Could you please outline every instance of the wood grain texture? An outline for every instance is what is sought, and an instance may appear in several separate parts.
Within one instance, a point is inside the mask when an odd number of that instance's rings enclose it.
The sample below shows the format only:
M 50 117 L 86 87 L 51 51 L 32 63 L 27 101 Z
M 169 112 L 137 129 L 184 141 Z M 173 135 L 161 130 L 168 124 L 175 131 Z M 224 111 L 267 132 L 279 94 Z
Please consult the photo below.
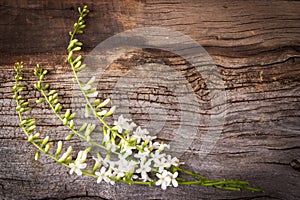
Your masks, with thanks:
M 76 6 L 83 5 L 83 1 L 38 1 L 24 0 L 16 1 L 1 0 L 0 5 L 0 57 L 0 123 L 0 199 L 220 199 L 300 199 L 300 172 L 293 168 L 296 160 L 300 160 L 300 92 L 300 1 L 229 1 L 187 0 L 181 1 L 147 0 L 143 1 L 127 0 L 84 1 L 91 11 L 88 17 L 86 33 L 79 38 L 85 43 L 84 53 L 88 54 L 97 44 L 114 35 L 123 31 L 138 27 L 159 26 L 184 33 L 205 47 L 216 64 L 224 82 L 227 98 L 225 123 L 220 137 L 212 152 L 203 160 L 199 161 L 201 138 L 208 126 L 204 120 L 199 132 L 184 157 L 188 169 L 196 171 L 211 178 L 241 179 L 248 181 L 254 186 L 263 189 L 265 193 L 237 192 L 223 191 L 212 188 L 182 186 L 176 189 L 171 188 L 164 192 L 160 188 L 154 187 L 137 186 L 96 184 L 95 180 L 83 177 L 70 176 L 67 170 L 44 157 L 34 162 L 34 148 L 28 144 L 18 125 L 11 89 L 13 85 L 13 63 L 21 60 L 26 63 L 24 79 L 28 82 L 29 89 L 23 95 L 31 101 L 40 95 L 33 88 L 34 78 L 31 71 L 38 62 L 51 72 L 46 80 L 51 83 L 53 88 L 60 90 L 60 99 L 66 108 L 70 107 L 73 93 L 72 74 L 66 62 L 65 50 L 68 40 L 68 32 L 76 19 Z M 113 77 L 109 72 L 98 86 L 104 96 L 112 94 L 113 86 L 122 75 L 122 70 L 130 70 L 130 67 L 148 63 L 162 63 L 182 71 L 189 65 L 183 59 L 171 53 L 152 49 L 145 49 L 131 52 L 120 58 L 116 58 L 110 66 L 112 72 L 118 71 Z M 157 97 L 166 105 L 168 115 L 178 116 L 178 105 L 168 101 L 168 91 L 161 89 L 155 92 L 145 89 L 137 91 L 137 96 L 132 97 L 134 118 L 139 124 L 146 124 L 150 117 L 141 110 L 140 105 L 153 103 Z M 34 107 L 31 113 L 35 117 L 40 115 L 38 122 L 45 134 L 49 134 L 56 139 L 63 139 L 68 133 L 54 117 L 46 105 Z M 190 73 L 185 76 L 191 84 L 199 100 L 201 113 L 205 118 L 210 110 L 207 88 L 200 77 Z M 161 133 L 159 138 L 168 141 L 172 139 L 170 135 Z M 72 144 L 76 150 L 82 147 L 78 140 L 74 140 Z M 179 123 L 178 119 L 167 123 L 166 127 Z

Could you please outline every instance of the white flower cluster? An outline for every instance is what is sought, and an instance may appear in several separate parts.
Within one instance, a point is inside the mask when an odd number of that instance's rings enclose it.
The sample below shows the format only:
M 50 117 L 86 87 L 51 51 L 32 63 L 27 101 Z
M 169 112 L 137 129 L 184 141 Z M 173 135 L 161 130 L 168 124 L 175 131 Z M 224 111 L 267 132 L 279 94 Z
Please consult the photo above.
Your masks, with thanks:
M 164 191 L 169 186 L 177 187 L 178 185 L 176 178 L 178 176 L 178 172 L 172 173 L 170 170 L 172 166 L 179 166 L 179 160 L 175 157 L 163 153 L 165 148 L 170 148 L 169 145 L 153 141 L 157 137 L 150 136 L 148 130 L 142 128 L 121 115 L 114 123 L 114 127 L 105 130 L 104 133 L 103 143 L 109 152 L 104 159 L 99 153 L 97 157 L 92 157 L 95 161 L 94 170 L 97 177 L 97 184 L 104 180 L 106 182 L 112 184 L 119 180 L 123 180 L 128 182 L 135 181 L 150 182 L 160 186 Z M 85 162 L 88 151 L 80 151 L 75 162 L 69 164 L 71 175 L 74 171 L 78 175 L 82 175 L 82 170 L 87 166 Z M 110 154 L 118 154 L 117 159 L 112 159 Z M 132 130 L 132 134 L 128 134 L 131 132 Z

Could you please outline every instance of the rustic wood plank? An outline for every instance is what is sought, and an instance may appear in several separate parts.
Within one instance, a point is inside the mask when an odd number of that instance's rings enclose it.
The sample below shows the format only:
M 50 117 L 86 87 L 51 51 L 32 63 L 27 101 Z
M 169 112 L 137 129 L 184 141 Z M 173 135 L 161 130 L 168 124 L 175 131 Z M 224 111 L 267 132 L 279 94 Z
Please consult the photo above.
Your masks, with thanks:
M 0 57 L 0 90 L 1 96 L 0 109 L 1 121 L 0 144 L 0 196 L 4 199 L 186 199 L 299 199 L 300 173 L 291 166 L 291 161 L 300 159 L 299 114 L 300 48 L 300 1 L 195 1 L 191 0 L 179 1 L 135 1 L 131 0 L 119 1 L 85 1 L 92 11 L 87 20 L 88 26 L 86 34 L 81 37 L 85 45 L 84 51 L 86 54 L 100 42 L 115 34 L 132 28 L 150 26 L 159 26 L 182 32 L 204 46 L 216 64 L 225 82 L 227 99 L 225 124 L 223 128 L 221 137 L 213 150 L 204 160 L 200 161 L 198 155 L 202 141 L 200 133 L 187 152 L 185 160 L 190 169 L 212 178 L 233 178 L 247 180 L 254 186 L 262 188 L 265 192 L 260 194 L 248 192 L 236 192 L 222 191 L 212 188 L 187 187 L 171 188 L 164 193 L 157 187 L 131 186 L 120 184 L 113 186 L 103 184 L 97 185 L 93 179 L 69 176 L 67 170 L 44 158 L 34 162 L 34 148 L 27 144 L 23 134 L 18 126 L 11 89 L 13 85 L 13 72 L 12 65 L 17 61 L 22 60 L 26 63 L 25 78 L 29 84 L 29 92 L 24 95 L 32 101 L 39 94 L 32 92 L 34 79 L 31 72 L 36 63 L 40 63 L 51 72 L 46 80 L 52 83 L 52 87 L 60 90 L 64 98 L 60 98 L 66 107 L 70 106 L 73 85 L 69 79 L 72 74 L 66 63 L 65 50 L 68 39 L 67 33 L 75 20 L 76 7 L 82 5 L 83 1 L 13 1 L 3 0 L 0 4 L 0 13 L 2 17 L 0 24 Z M 188 65 L 179 57 L 166 52 L 151 50 L 138 50 L 118 59 L 110 67 L 114 69 L 127 69 L 131 66 L 147 63 L 163 63 L 175 67 L 183 68 Z M 63 139 L 67 132 L 53 116 L 46 106 L 40 106 L 31 111 L 34 116 L 42 114 L 39 120 L 44 132 L 57 139 Z M 104 95 L 112 93 L 110 84 L 115 83 L 120 74 L 113 77 L 107 75 L 98 89 L 106 89 Z M 148 118 L 142 113 L 136 113 L 136 120 L 143 125 Z M 199 92 L 199 100 L 207 94 L 205 86 L 194 90 Z M 151 102 L 151 90 L 150 95 L 140 96 L 138 101 Z M 201 106 L 204 115 L 209 111 L 204 102 Z M 160 134 L 161 139 L 170 140 L 170 135 Z M 73 146 L 80 149 L 79 141 L 75 140 Z M 188 79 L 202 79 L 189 74 Z M 141 111 L 135 103 L 135 111 Z M 202 130 L 208 128 L 203 123 Z

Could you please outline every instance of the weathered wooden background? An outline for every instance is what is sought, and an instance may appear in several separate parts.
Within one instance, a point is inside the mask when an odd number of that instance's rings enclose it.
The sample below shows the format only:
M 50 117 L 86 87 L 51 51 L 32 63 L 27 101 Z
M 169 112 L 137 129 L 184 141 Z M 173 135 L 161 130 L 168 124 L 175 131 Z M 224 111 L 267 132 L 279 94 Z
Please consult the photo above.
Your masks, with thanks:
M 300 148 L 300 1 L 274 1 L 186 0 L 182 1 L 148 0 L 136 0 L 68 1 L 0 0 L 0 7 L 0 116 L 1 127 L 0 136 L 0 199 L 220 199 L 300 199 L 300 174 L 299 170 Z M 152 26 L 159 26 L 182 32 L 204 46 L 216 64 L 226 85 L 227 103 L 227 113 L 221 137 L 213 150 L 204 161 L 197 162 L 197 145 L 201 143 L 200 135 L 190 149 L 186 163 L 190 165 L 189 169 L 202 173 L 211 178 L 227 178 L 247 180 L 254 186 L 264 189 L 263 193 L 221 191 L 213 188 L 193 187 L 182 186 L 176 189 L 172 188 L 164 191 L 156 187 L 137 186 L 96 184 L 95 180 L 69 175 L 67 170 L 44 158 L 34 162 L 34 148 L 26 143 L 26 139 L 18 126 L 11 89 L 13 85 L 13 63 L 23 60 L 26 64 L 25 77 L 29 84 L 29 91 L 25 96 L 33 100 L 38 94 L 33 91 L 33 79 L 31 72 L 36 63 L 40 63 L 50 70 L 48 81 L 65 96 L 61 99 L 67 108 L 70 103 L 72 84 L 70 79 L 63 79 L 73 76 L 66 62 L 65 50 L 68 40 L 67 34 L 77 17 L 76 7 L 87 4 L 91 12 L 87 20 L 86 34 L 80 38 L 85 42 L 84 52 L 88 53 L 100 42 L 113 35 L 132 28 Z M 179 58 L 166 52 L 149 51 L 134 52 L 129 56 L 117 61 L 114 67 L 124 67 L 144 63 L 154 63 L 169 59 L 176 65 L 185 65 Z M 66 130 L 60 127 L 46 106 L 40 106 L 31 113 L 35 116 L 40 115 L 40 123 L 46 133 L 62 138 L 66 135 Z M 142 115 L 136 119 L 143 123 Z M 142 101 L 151 101 L 145 97 Z M 74 147 L 79 144 L 75 140 Z

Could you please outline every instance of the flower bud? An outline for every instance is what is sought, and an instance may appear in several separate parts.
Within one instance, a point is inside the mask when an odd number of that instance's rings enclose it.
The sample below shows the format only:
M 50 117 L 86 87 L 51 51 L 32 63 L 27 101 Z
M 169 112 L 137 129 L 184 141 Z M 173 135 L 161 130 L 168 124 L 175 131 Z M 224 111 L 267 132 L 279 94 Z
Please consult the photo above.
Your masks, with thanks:
M 40 146 L 44 147 L 48 142 L 50 138 L 51 137 L 47 136 L 43 139 L 42 145 Z
M 40 156 L 40 151 L 37 151 L 35 154 L 35 160 L 38 160 Z
M 55 155 L 57 156 L 61 153 L 62 149 L 62 141 L 59 141 L 57 147 L 58 145 Z

